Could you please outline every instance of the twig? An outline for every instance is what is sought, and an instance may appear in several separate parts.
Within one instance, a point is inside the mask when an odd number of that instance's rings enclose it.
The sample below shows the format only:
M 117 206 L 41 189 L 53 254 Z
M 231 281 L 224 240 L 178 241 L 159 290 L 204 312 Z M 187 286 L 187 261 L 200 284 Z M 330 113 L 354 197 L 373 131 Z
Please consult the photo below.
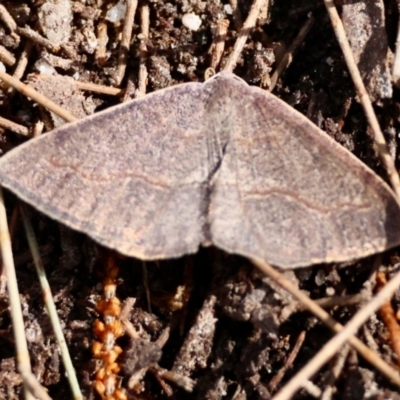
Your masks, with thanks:
M 28 26 L 24 27 L 26 28 L 18 27 L 17 26 L 16 32 L 20 35 L 45 48 L 51 52 L 56 53 L 60 52 L 60 47 L 59 45 L 54 43 L 48 39 L 43 37 L 37 32 L 33 30 Z
M 51 400 L 51 398 L 47 393 L 47 392 L 40 384 L 32 373 L 28 371 L 27 371 L 20 372 L 24 382 L 29 389 L 33 396 L 37 397 L 40 400 Z
M 125 89 L 121 89 L 102 85 L 100 85 L 88 82 L 75 81 L 76 87 L 82 90 L 90 91 L 98 93 L 107 94 L 105 95 L 119 96 L 123 94 Z
M 138 79 L 138 89 L 136 92 L 136 97 L 140 97 L 145 95 L 146 93 L 147 78 L 148 74 L 146 65 L 147 57 L 147 47 L 146 43 L 148 39 L 149 35 L 149 6 L 145 3 L 141 8 L 141 32 L 140 57 L 140 61 Z
M 59 116 L 69 122 L 75 121 L 78 119 L 66 110 L 60 107 L 56 104 L 29 86 L 14 78 L 8 74 L 0 70 L 0 79 L 4 81 L 11 86 L 26 96 L 29 97 L 38 103 L 45 107 Z
M 151 303 L 151 298 L 150 291 L 148 283 L 148 281 L 147 266 L 145 261 L 142 261 L 143 283 L 144 289 L 145 287 L 146 299 L 147 303 L 148 311 L 151 315 L 152 312 Z
M 67 70 L 71 68 L 75 62 L 73 58 L 68 58 L 68 59 L 55 55 L 51 53 L 47 53 L 43 58 L 45 60 L 52 66 L 56 68 L 61 68 L 59 69 Z
M 365 340 L 366 343 L 368 347 L 377 352 L 379 352 L 379 347 L 372 334 L 370 330 L 367 325 L 364 325 L 363 328 L 363 333 Z
M 314 301 L 316 304 L 325 309 L 336 307 L 339 307 L 358 304 L 370 298 L 366 293 L 362 292 L 361 293 L 353 295 L 336 296 L 324 298 L 316 299 Z M 295 301 L 283 308 L 280 317 L 281 322 L 288 319 L 293 313 L 298 312 L 304 311 L 308 308 L 300 302 Z
M 269 87 L 270 92 L 273 90 L 282 71 L 286 69 L 292 63 L 294 53 L 303 42 L 315 21 L 315 18 L 312 16 L 310 16 L 303 26 L 294 40 L 290 46 L 285 53 L 275 70 L 271 77 L 271 81 Z
M 32 132 L 32 136 L 33 138 L 37 137 L 41 135 L 43 131 L 44 125 L 43 121 L 39 120 L 37 121 L 36 121 L 33 127 Z
M 259 15 L 261 9 L 265 10 L 268 6 L 270 0 L 255 0 L 250 10 L 249 14 L 240 31 L 238 38 L 235 43 L 233 50 L 224 68 L 225 71 L 232 72 L 236 65 L 239 57 L 247 40 L 247 38 L 251 30 L 255 25 Z
M 13 76 L 15 79 L 20 80 L 25 72 L 28 62 L 29 57 L 33 47 L 33 43 L 29 41 L 27 41 L 21 54 L 14 71 Z
M 355 339 L 354 335 L 363 323 L 379 308 L 390 298 L 400 285 L 400 273 L 399 271 L 378 294 L 353 316 L 351 320 L 343 327 L 337 323 L 335 325 L 335 331 L 339 331 L 336 335 L 323 346 L 320 350 L 273 398 L 273 400 L 290 400 L 296 392 L 303 386 L 303 383 L 316 373 L 329 359 L 335 355 L 338 351 L 347 341 L 358 350 L 355 345 Z M 269 273 L 270 265 L 265 269 L 265 263 L 259 261 L 255 264 L 270 276 L 273 276 Z M 389 367 L 392 372 L 393 377 L 396 377 L 396 384 L 399 385 L 400 377 L 396 371 Z M 283 282 L 278 282 L 281 286 Z
M 21 211 L 22 217 L 30 250 L 31 251 L 34 263 L 41 287 L 46 309 L 48 313 L 57 342 L 59 346 L 64 367 L 66 371 L 72 393 L 75 400 L 82 400 L 83 398 L 72 362 L 64 336 L 53 298 L 40 255 L 28 212 L 25 205 L 21 205 Z
M 10 311 L 11 315 L 17 353 L 16 357 L 18 370 L 22 376 L 31 372 L 30 360 L 25 333 L 25 330 L 20 300 L 17 282 L 14 264 L 10 237 L 8 229 L 7 219 L 2 188 L 0 188 L 0 245 L 3 263 L 6 277 L 9 296 Z M 24 381 L 25 394 L 27 400 L 33 400 L 33 397 L 27 389 L 26 383 Z
M 336 332 L 340 332 L 345 328 L 332 318 L 326 311 L 321 308 L 312 300 L 301 291 L 298 289 L 278 271 L 265 262 L 260 260 L 253 260 L 251 261 L 266 274 L 276 281 L 279 285 L 285 289 L 300 301 L 315 315 L 325 324 L 331 329 Z M 349 337 L 345 339 L 361 354 L 363 358 L 376 368 L 389 379 L 398 386 L 400 387 L 400 376 L 398 372 L 381 359 L 379 355 L 370 349 L 356 337 Z
M 0 4 L 0 18 L 6 26 L 11 32 L 14 32 L 17 28 L 17 24 L 11 15 L 5 7 L 4 5 Z
M 103 94 L 107 94 L 111 96 L 119 96 L 123 94 L 125 89 L 121 89 L 103 85 L 99 85 L 96 83 L 87 82 L 75 81 L 75 85 L 78 89 L 82 90 L 86 90 L 90 92 L 100 93 Z M 40 74 L 36 75 L 41 79 L 45 79 L 49 77 L 49 75 Z
M 312 397 L 319 399 L 322 393 L 321 389 L 309 380 L 305 380 L 302 384 L 302 388 L 307 391 L 309 395 L 314 396 Z
M 329 372 L 329 377 L 326 383 L 326 386 L 321 396 L 321 400 L 330 400 L 332 397 L 334 385 L 339 377 L 344 366 L 351 346 L 345 345 L 336 358 L 334 365 Z
M 98 65 L 101 66 L 106 62 L 106 46 L 108 41 L 107 26 L 107 25 L 105 21 L 99 21 L 97 25 L 97 46 L 95 54 L 95 58 Z
M 122 102 L 125 102 L 130 100 L 135 97 L 135 93 L 137 92 L 135 83 L 138 75 L 132 72 L 128 75 L 125 88 L 123 91 L 123 95 Z
M 268 385 L 268 389 L 272 392 L 275 392 L 276 388 L 279 384 L 283 378 L 288 369 L 293 365 L 293 363 L 297 356 L 302 346 L 306 336 L 306 332 L 302 331 L 298 337 L 296 341 L 295 345 L 286 360 L 284 364 L 276 374 L 271 380 Z
M 14 207 L 11 217 L 9 230 L 9 234 L 12 242 L 12 240 L 13 240 L 19 215 L 19 207 Z M 2 262 L 1 266 L 0 277 L 0 295 L 4 295 L 5 292 L 7 287 L 7 281 L 5 268 Z M 18 268 L 18 265 L 13 256 L 14 262 L 14 263 Z
M 229 25 L 229 20 L 224 19 L 219 21 L 218 21 L 217 25 L 213 33 L 213 41 L 210 47 L 209 52 L 211 54 L 210 69 L 211 67 L 215 72 L 219 66 L 225 47 L 226 37 Z
M 24 136 L 28 136 L 29 134 L 29 129 L 26 127 L 13 122 L 0 116 L 0 126 L 6 129 L 16 133 Z
M 119 49 L 117 71 L 115 77 L 116 86 L 120 86 L 122 80 L 125 74 L 129 49 L 132 33 L 134 18 L 136 12 L 138 1 L 136 0 L 126 0 L 126 10 L 123 28 L 121 41 Z
M 344 56 L 355 86 L 361 103 L 372 130 L 374 139 L 378 153 L 381 158 L 386 170 L 393 189 L 399 199 L 400 199 L 400 179 L 387 147 L 386 142 L 373 109 L 371 102 L 356 64 L 341 21 L 336 8 L 332 0 L 323 0 L 328 11 L 334 31 Z
M 12 66 L 16 63 L 16 59 L 12 53 L 7 50 L 4 46 L 0 45 L 0 61 L 4 63 L 4 64 L 8 66 Z

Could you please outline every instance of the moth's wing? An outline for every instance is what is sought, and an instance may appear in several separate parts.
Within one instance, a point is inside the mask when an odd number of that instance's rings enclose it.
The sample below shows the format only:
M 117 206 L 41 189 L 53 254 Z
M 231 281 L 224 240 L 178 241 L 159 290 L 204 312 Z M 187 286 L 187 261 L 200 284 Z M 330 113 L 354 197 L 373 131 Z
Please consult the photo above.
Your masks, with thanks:
M 302 115 L 272 95 L 231 77 L 222 76 L 218 78 L 222 91 L 232 99 L 231 121 L 224 124 L 230 135 L 220 169 L 215 177 L 211 201 L 209 219 L 213 243 L 227 251 L 263 259 L 277 266 L 291 268 L 309 265 L 313 263 L 351 260 L 385 250 L 400 243 L 400 207 L 389 187 L 373 172 L 349 152 L 335 142 Z
M 0 161 L 0 183 L 23 199 L 49 216 L 77 230 L 87 234 L 100 243 L 126 255 L 149 259 L 178 256 L 196 251 L 200 243 L 204 240 L 203 227 L 207 206 L 206 197 L 208 173 L 207 154 L 207 138 L 203 131 L 204 109 L 202 84 L 189 83 L 154 93 L 138 100 L 109 109 L 30 141 L 4 156 Z

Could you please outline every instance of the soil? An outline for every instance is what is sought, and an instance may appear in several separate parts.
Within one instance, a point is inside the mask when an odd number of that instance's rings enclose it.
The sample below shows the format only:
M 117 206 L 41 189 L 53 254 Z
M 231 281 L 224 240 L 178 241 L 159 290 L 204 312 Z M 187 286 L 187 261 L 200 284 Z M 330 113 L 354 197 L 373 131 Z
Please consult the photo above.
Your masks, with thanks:
M 314 317 L 294 305 L 292 298 L 254 268 L 248 260 L 211 248 L 204 248 L 195 255 L 176 260 L 145 262 L 116 256 L 120 271 L 117 293 L 122 302 L 134 297 L 135 303 L 129 310 L 129 320 L 140 334 L 139 342 L 125 336 L 118 341 L 124 352 L 120 358 L 122 386 L 127 387 L 129 376 L 143 368 L 149 370 L 128 394 L 130 399 L 268 399 L 280 388 L 332 337 L 332 333 Z M 364 115 L 323 3 L 309 0 L 282 0 L 271 5 L 268 14 L 261 17 L 252 30 L 234 72 L 250 84 L 268 87 L 269 76 L 311 15 L 315 20 L 308 34 L 296 50 L 291 65 L 280 75 L 273 93 L 304 114 L 386 180 L 385 170 L 375 152 Z M 42 84 L 46 79 L 37 75 L 45 71 L 107 86 L 115 85 L 121 23 L 106 22 L 108 39 L 104 54 L 96 53 L 97 28 L 114 2 L 97 0 L 48 2 L 15 0 L 2 3 L 20 28 L 27 26 L 62 47 L 58 51 L 50 50 L 35 42 L 31 47 L 22 79 L 82 117 L 120 102 L 123 97 L 67 89 L 69 83 Z M 148 70 L 147 92 L 188 81 L 202 81 L 211 60 L 210 50 L 218 21 L 225 18 L 230 21 L 221 65 L 226 62 L 238 35 L 237 21 L 229 12 L 228 1 L 175 0 L 170 2 L 155 0 L 147 3 L 139 1 L 128 58 L 128 66 L 120 87 L 128 88 L 125 98 L 138 96 L 138 72 L 142 61 Z M 30 214 L 63 329 L 82 390 L 86 398 L 94 397 L 93 382 L 96 363 L 92 356 L 93 324 L 98 315 L 95 304 L 101 295 L 102 270 L 105 251 L 87 237 L 72 231 L 32 209 Z M 17 211 L 17 199 L 7 192 L 6 199 L 9 213 L 17 275 L 33 372 L 52 398 L 71 399 L 71 394 L 43 300 L 21 221 L 13 216 Z M 286 276 L 313 299 L 357 294 L 363 291 L 377 263 L 389 268 L 400 261 L 397 249 L 383 255 L 345 264 L 321 265 L 285 272 Z M 397 388 L 350 349 L 338 378 L 333 380 L 331 372 L 337 360 L 324 366 L 312 380 L 321 390 L 331 387 L 333 399 L 400 399 Z M 15 347 L 6 291 L 0 293 L 0 399 L 23 398 L 21 380 L 15 368 Z M 0 89 L 0 116 L 27 127 L 31 136 L 42 119 L 47 131 L 59 123 L 29 99 L 3 85 Z M 375 110 L 393 155 L 398 163 L 397 147 L 400 112 L 397 88 L 373 92 Z M 358 336 L 391 364 L 396 363 L 385 326 L 378 315 L 373 315 Z M 385 1 L 384 29 L 388 42 L 384 64 L 392 62 L 398 21 L 397 2 Z M 21 34 L 15 36 L 0 19 L 0 43 L 18 60 L 30 41 Z M 3 153 L 28 139 L 0 126 L 0 149 Z M 359 309 L 360 303 L 330 308 L 331 315 L 344 324 Z M 144 3 L 150 7 L 149 38 L 141 37 L 140 9 Z M 182 15 L 192 12 L 202 18 L 199 30 L 193 31 L 182 25 Z M 278 380 L 277 376 L 298 341 L 301 345 L 298 354 Z M 190 392 L 181 387 L 179 375 L 195 380 L 194 390 Z M 243 21 L 248 16 L 251 1 L 239 1 L 238 8 Z M 173 373 L 169 380 L 158 373 L 154 363 Z M 302 389 L 294 398 L 299 399 L 312 398 L 311 391 Z M 398 292 L 392 302 L 395 309 L 400 299 Z M 5 68 L 12 75 L 16 65 L 10 65 Z M 70 105 L 65 97 L 80 103 Z M 378 73 L 384 78 L 385 70 L 383 66 Z M 380 45 L 372 41 L 372 50 Z

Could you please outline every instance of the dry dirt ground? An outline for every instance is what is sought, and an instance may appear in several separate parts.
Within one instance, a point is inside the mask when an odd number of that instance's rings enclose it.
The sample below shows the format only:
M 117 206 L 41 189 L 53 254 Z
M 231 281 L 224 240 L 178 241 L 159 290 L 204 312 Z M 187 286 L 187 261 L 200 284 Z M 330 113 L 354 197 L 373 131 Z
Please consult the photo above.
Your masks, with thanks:
M 128 395 L 133 399 L 267 399 L 304 365 L 332 335 L 317 319 L 293 306 L 293 300 L 243 258 L 227 254 L 214 248 L 207 248 L 192 256 L 144 264 L 139 260 L 118 258 L 120 269 L 119 299 L 137 299 L 128 317 L 142 338 L 134 343 L 125 336 L 119 342 L 125 353 L 120 357 L 122 386 L 126 386 L 130 373 L 157 362 L 161 368 L 191 377 L 196 383 L 193 393 L 182 389 L 173 381 L 164 379 L 150 370 Z M 323 3 L 309 0 L 274 1 L 267 12 L 262 13 L 239 58 L 235 73 L 251 84 L 268 88 L 277 63 L 310 18 L 314 19 L 308 34 L 299 43 L 290 66 L 282 71 L 272 92 L 301 112 L 386 179 L 385 172 L 374 150 L 365 119 Z M 73 1 L 14 0 L 1 2 L 20 28 L 29 27 L 59 47 L 51 48 L 26 37 L 26 31 L 11 31 L 4 21 L 0 20 L 0 44 L 12 57 L 2 63 L 11 75 L 26 51 L 27 64 L 21 78 L 80 117 L 120 102 L 124 96 L 107 95 L 80 90 L 61 80 L 60 75 L 108 86 L 115 86 L 121 25 L 104 19 L 107 12 L 116 2 L 99 0 Z M 138 4 L 127 60 L 128 65 L 120 86 L 127 89 L 126 97 L 138 96 L 140 66 L 148 68 L 147 93 L 185 81 L 204 81 L 204 73 L 213 61 L 210 52 L 218 23 L 225 18 L 229 23 L 221 64 L 225 63 L 232 50 L 241 23 L 249 13 L 251 1 L 239 1 L 236 19 L 227 0 L 154 0 Z M 92 385 L 95 366 L 91 351 L 92 326 L 97 314 L 94 304 L 101 293 L 100 287 L 103 251 L 88 238 L 69 230 L 32 209 L 31 216 L 60 318 L 83 393 L 88 398 L 93 395 Z M 374 3 L 371 21 L 357 22 L 357 16 L 369 14 L 363 9 L 344 10 L 347 2 L 340 9 L 355 42 L 362 31 L 370 34 L 366 44 L 361 45 L 359 60 L 367 64 L 364 75 L 391 152 L 398 164 L 397 150 L 399 118 L 398 92 L 391 85 L 387 71 L 395 48 L 398 14 L 396 1 L 388 0 L 381 7 Z M 70 391 L 47 315 L 20 218 L 15 218 L 11 223 L 16 268 L 33 371 L 50 396 L 57 399 L 71 399 Z M 397 389 L 350 349 L 337 380 L 330 374 L 337 360 L 324 367 L 312 380 L 320 389 L 331 388 L 333 399 L 400 399 Z M 288 277 L 313 299 L 358 294 L 364 287 L 377 263 L 375 257 L 343 265 L 320 265 L 287 273 Z M 0 293 L 0 399 L 22 399 L 21 380 L 15 370 L 15 352 L 7 293 Z M 44 121 L 45 131 L 60 123 L 18 92 L 11 92 L 3 85 L 0 89 L 0 116 L 26 127 L 30 136 L 38 131 L 39 121 Z M 387 329 L 376 314 L 360 331 L 359 337 L 390 363 L 396 363 L 388 338 Z M 3 153 L 27 139 L 1 126 L 0 149 Z M 344 324 L 361 305 L 356 304 L 333 307 L 329 312 Z M 201 25 L 196 32 L 184 26 L 181 18 L 189 12 L 201 17 Z M 393 266 L 400 260 L 396 248 L 377 260 L 384 266 Z M 149 5 L 149 37 L 142 35 L 141 10 Z M 285 364 L 297 342 L 299 346 L 298 354 L 279 380 L 276 374 Z M 14 196 L 6 194 L 10 219 L 17 204 Z M 161 334 L 170 331 L 160 353 L 154 347 Z M 56 83 L 39 77 L 39 73 L 52 73 Z M 308 391 L 302 390 L 295 399 L 313 398 Z M 379 64 L 378 71 L 370 72 L 368 63 Z M 392 302 L 395 310 L 400 300 L 398 293 Z M 101 38 L 109 39 L 102 48 Z

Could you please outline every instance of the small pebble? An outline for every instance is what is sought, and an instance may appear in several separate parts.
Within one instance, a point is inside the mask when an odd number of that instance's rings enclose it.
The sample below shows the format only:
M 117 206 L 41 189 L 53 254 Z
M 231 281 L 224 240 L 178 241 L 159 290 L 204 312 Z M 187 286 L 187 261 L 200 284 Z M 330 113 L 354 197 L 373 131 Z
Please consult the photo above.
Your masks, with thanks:
M 225 4 L 227 5 L 224 5 L 224 9 L 227 15 L 232 15 L 233 13 L 233 11 L 230 5 L 229 4 Z
M 121 1 L 107 11 L 106 15 L 106 19 L 111 22 L 113 23 L 117 23 L 121 21 L 125 16 L 126 10 L 126 4 Z
M 182 20 L 183 25 L 189 29 L 189 30 L 196 31 L 200 28 L 201 24 L 201 20 L 199 16 L 193 13 L 188 13 L 183 15 Z

